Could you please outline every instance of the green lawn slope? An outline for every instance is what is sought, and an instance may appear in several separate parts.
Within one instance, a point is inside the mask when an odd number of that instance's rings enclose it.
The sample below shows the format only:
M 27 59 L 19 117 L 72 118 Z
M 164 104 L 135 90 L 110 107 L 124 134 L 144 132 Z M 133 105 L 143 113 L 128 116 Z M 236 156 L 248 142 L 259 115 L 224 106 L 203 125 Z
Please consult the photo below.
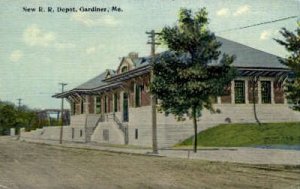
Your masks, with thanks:
M 208 129 L 199 133 L 197 137 L 199 146 L 214 146 L 231 147 L 248 146 L 271 145 L 300 145 L 300 123 L 265 123 L 260 126 L 256 124 L 222 124 L 218 126 Z M 193 144 L 193 137 L 192 137 L 185 140 L 176 146 L 188 146 Z

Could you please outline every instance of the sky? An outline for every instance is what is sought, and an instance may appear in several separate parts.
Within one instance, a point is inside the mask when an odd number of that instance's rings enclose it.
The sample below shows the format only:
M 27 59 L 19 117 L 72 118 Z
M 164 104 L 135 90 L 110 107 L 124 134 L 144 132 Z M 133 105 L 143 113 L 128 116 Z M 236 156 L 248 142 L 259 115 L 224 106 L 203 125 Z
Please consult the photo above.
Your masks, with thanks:
M 150 47 L 147 43 L 148 38 L 145 32 L 153 29 L 159 31 L 165 26 L 174 26 L 178 17 L 178 10 L 183 7 L 196 11 L 203 7 L 207 9 L 210 22 L 209 29 L 217 35 L 258 49 L 282 57 L 286 57 L 287 53 L 284 48 L 276 43 L 272 38 L 281 38 L 279 31 L 283 27 L 293 31 L 297 28 L 297 20 L 300 20 L 300 0 L 50 0 L 1 0 L 0 13 L 0 101 L 10 101 L 17 104 L 17 99 L 21 98 L 23 104 L 33 108 L 45 109 L 50 108 L 60 108 L 60 99 L 51 98 L 52 95 L 61 91 L 60 82 L 69 83 L 64 89 L 69 90 L 98 75 L 106 69 L 117 69 L 121 57 L 127 56 L 129 52 L 136 52 L 141 56 L 150 56 Z M 231 29 L 283 18 L 292 16 L 299 16 L 296 18 L 235 31 L 224 31 Z M 110 12 L 81 12 L 79 7 L 90 8 L 94 7 L 105 8 Z M 64 10 L 75 8 L 77 12 L 58 11 L 57 8 Z M 119 7 L 122 11 L 110 11 L 113 6 Z M 165 50 L 165 46 L 159 46 L 157 52 Z M 34 12 L 27 12 L 27 8 L 36 8 Z M 55 12 L 48 12 L 47 7 L 52 8 Z M 46 12 L 38 12 L 40 6 Z

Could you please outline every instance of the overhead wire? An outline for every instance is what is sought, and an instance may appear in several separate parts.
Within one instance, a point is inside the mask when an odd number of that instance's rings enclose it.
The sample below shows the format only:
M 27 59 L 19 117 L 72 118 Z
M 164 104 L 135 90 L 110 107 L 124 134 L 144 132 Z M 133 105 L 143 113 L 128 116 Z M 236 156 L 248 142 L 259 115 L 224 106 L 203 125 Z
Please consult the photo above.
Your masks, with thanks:
M 277 22 L 285 21 L 286 20 L 293 19 L 299 17 L 299 16 L 294 15 L 296 16 L 291 16 L 278 19 L 269 21 L 266 21 L 258 23 L 245 26 L 238 27 L 224 30 L 217 31 L 214 33 L 220 33 L 232 31 L 240 30 L 249 28 L 258 26 L 262 25 L 269 24 Z

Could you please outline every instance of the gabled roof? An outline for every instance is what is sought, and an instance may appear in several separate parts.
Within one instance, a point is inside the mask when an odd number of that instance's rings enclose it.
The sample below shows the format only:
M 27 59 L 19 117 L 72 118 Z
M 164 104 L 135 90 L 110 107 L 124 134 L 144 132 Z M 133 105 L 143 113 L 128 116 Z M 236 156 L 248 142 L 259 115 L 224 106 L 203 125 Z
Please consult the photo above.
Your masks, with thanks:
M 95 77 L 82 84 L 72 90 L 85 90 L 97 88 L 102 86 L 106 84 L 106 82 L 102 81 L 106 78 L 107 74 L 110 74 L 111 76 L 115 74 L 115 71 L 110 69 L 107 69 L 106 71 Z
M 288 67 L 280 63 L 279 59 L 283 59 L 281 57 L 262 51 L 248 46 L 240 43 L 236 42 L 220 37 L 216 37 L 218 41 L 222 43 L 222 45 L 220 48 L 221 53 L 225 53 L 229 55 L 233 55 L 237 56 L 233 64 L 234 67 L 245 68 L 276 68 L 287 69 Z M 134 61 L 135 67 L 136 68 L 143 66 L 150 63 L 150 57 L 140 57 Z M 222 58 L 222 56 L 219 57 Z
M 236 56 L 236 60 L 234 61 L 233 66 L 237 67 L 246 68 L 284 68 L 284 69 L 288 68 L 288 67 L 280 63 L 279 59 L 282 58 L 263 51 L 244 45 L 221 37 L 217 37 L 217 40 L 221 42 L 222 44 L 221 49 L 220 47 L 221 52 L 231 55 L 235 55 Z
M 281 58 L 272 54 L 244 45 L 221 37 L 217 37 L 217 40 L 221 42 L 222 46 L 220 47 L 220 51 L 229 55 L 235 55 L 236 59 L 233 64 L 233 66 L 239 68 L 243 73 L 248 74 L 249 70 L 260 70 L 260 72 L 265 72 L 268 70 L 273 70 L 272 74 L 278 75 L 277 71 L 288 71 L 288 67 L 280 63 L 279 59 Z M 109 69 L 97 76 L 69 91 L 55 95 L 53 96 L 60 98 L 68 95 L 74 92 L 85 91 L 95 91 L 102 90 L 108 87 L 115 87 L 120 85 L 120 81 L 127 79 L 149 72 L 150 68 L 150 57 L 138 57 L 131 60 L 134 65 L 133 69 L 123 73 L 117 74 L 116 75 L 116 71 Z M 161 55 L 169 52 L 164 52 L 159 55 Z M 120 64 L 124 61 L 123 57 Z M 110 77 L 106 76 L 110 73 Z

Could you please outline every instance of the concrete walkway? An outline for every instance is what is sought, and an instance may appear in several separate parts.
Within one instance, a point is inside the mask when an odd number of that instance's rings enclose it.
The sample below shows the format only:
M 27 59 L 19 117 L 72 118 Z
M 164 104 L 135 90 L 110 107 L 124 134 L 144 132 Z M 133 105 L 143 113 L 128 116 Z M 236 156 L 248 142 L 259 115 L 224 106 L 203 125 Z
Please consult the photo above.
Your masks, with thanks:
M 198 152 L 194 153 L 192 150 L 184 149 L 161 149 L 158 156 L 162 156 L 174 158 L 181 158 L 198 159 L 211 161 L 230 162 L 252 164 L 270 164 L 293 165 L 300 165 L 300 150 L 291 150 L 269 149 L 264 149 L 245 147 L 221 148 L 214 147 L 210 148 L 204 147 L 206 148 L 198 148 Z M 40 140 L 32 140 L 26 139 L 27 142 L 30 142 L 46 144 L 58 146 L 77 148 L 92 149 L 112 152 L 125 153 L 137 154 L 144 155 L 153 155 L 151 148 L 141 148 L 129 146 L 117 146 L 104 144 L 92 143 L 83 143 L 63 142 L 62 146 L 58 141 Z

